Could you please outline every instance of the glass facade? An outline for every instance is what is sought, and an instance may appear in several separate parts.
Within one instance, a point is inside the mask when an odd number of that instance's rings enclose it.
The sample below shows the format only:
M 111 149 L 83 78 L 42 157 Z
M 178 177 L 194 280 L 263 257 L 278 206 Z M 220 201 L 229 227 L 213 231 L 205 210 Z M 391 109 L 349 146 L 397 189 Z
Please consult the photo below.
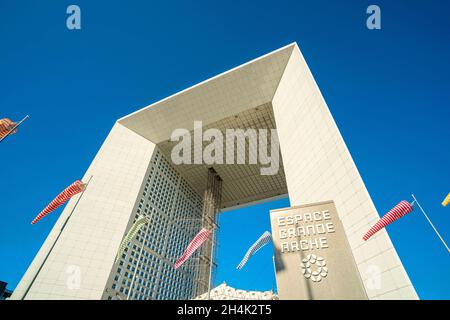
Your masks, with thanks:
M 128 226 L 127 231 L 141 214 L 149 218 L 149 223 L 141 227 L 136 237 L 128 245 L 120 259 L 114 264 L 102 299 L 157 300 L 189 299 L 194 297 L 198 271 L 198 252 L 177 270 L 173 269 L 173 264 L 196 234 L 201 228 L 202 206 L 202 199 L 175 170 L 158 149 L 155 149 L 153 156 Z

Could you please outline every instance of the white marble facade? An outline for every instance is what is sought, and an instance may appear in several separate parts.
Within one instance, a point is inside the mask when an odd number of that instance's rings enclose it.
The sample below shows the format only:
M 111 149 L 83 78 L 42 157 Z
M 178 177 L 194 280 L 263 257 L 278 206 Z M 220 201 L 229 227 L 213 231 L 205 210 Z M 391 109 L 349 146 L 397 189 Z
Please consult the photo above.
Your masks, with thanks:
M 156 145 L 170 138 L 171 131 L 176 128 L 186 128 L 191 130 L 194 120 L 201 120 L 207 125 L 264 104 L 271 104 L 278 132 L 285 175 L 285 181 L 291 206 L 334 199 L 368 295 L 369 299 L 417 299 L 418 297 L 386 231 L 382 230 L 366 243 L 362 239 L 362 235 L 379 217 L 375 207 L 353 160 L 298 46 L 294 43 L 201 83 L 118 120 L 83 178 L 86 182 L 92 174 L 92 180 L 72 217 L 27 294 L 25 299 L 100 299 L 105 289 L 119 244 L 128 225 Z M 77 201 L 75 196 L 67 205 L 58 221 L 14 292 L 12 299 L 21 299 L 68 215 Z M 77 290 L 67 285 L 70 266 L 78 266 L 81 271 L 81 283 Z M 373 282 L 374 271 L 378 274 L 378 281 Z M 224 185 L 229 177 L 224 176 Z M 247 205 L 244 200 L 240 205 Z

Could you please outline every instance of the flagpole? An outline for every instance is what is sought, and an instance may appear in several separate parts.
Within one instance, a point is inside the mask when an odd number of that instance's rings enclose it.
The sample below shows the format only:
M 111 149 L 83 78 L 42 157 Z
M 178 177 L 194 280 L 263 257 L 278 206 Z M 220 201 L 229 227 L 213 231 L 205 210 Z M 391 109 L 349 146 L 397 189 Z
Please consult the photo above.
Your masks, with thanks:
M 61 228 L 56 238 L 46 255 L 33 278 L 27 288 L 21 299 L 23 301 L 31 288 L 42 268 L 49 256 L 57 242 L 60 236 L 68 221 L 72 215 L 79 202 L 87 189 L 88 186 L 93 176 L 91 175 L 87 183 L 85 188 L 78 199 L 77 200 L 71 212 L 68 216 Z
M 275 257 L 273 254 L 272 258 L 274 271 L 275 281 L 275 285 L 274 287 L 274 283 L 272 283 L 273 287 L 272 292 L 275 293 L 274 288 L 275 288 L 276 284 L 276 273 L 277 273 L 275 261 Z
M 421 211 L 428 221 L 443 244 L 446 248 L 449 253 L 450 251 L 450 250 L 446 243 L 435 227 L 433 223 L 431 221 L 428 216 L 423 209 L 420 204 L 415 197 L 413 193 L 412 196 L 414 200 L 415 204 L 416 202 Z
M 210 258 L 210 268 L 208 286 L 208 300 L 210 300 L 211 296 L 211 283 L 212 275 L 213 261 L 213 257 L 215 238 L 215 226 L 213 226 L 212 235 L 211 255 Z
M 136 274 L 138 270 L 140 264 L 140 260 L 146 239 L 150 226 L 150 219 L 147 218 L 148 222 L 147 220 L 146 226 L 147 228 L 144 235 L 144 240 L 143 238 L 141 249 L 138 256 L 137 263 L 136 268 L 135 266 L 135 271 L 133 275 L 132 282 L 131 282 L 129 291 L 127 295 L 127 299 L 125 300 L 129 300 L 131 293 L 133 289 L 136 276 Z
M 210 300 L 210 295 L 212 279 L 213 256 L 214 251 L 215 235 L 215 229 L 218 228 L 218 223 L 213 220 L 209 220 L 208 222 L 212 223 L 212 229 L 211 233 L 212 235 L 211 237 L 212 241 L 211 248 L 210 261 L 209 268 L 208 289 L 208 300 Z M 193 264 L 191 265 L 187 264 L 187 266 L 198 267 L 200 267 L 204 264 L 197 263 L 199 264 Z M 203 220 L 203 218 L 201 219 L 176 219 L 176 221 L 187 220 L 194 220 L 192 221 L 199 220 Z M 198 259 L 200 262 L 200 257 L 196 258 L 189 258 L 192 259 Z M 182 265 L 186 266 L 186 263 Z
M 27 116 L 17 123 L 5 136 L 0 139 L 0 143 L 1 142 L 5 139 L 25 121 L 29 118 L 29 115 L 27 115 Z

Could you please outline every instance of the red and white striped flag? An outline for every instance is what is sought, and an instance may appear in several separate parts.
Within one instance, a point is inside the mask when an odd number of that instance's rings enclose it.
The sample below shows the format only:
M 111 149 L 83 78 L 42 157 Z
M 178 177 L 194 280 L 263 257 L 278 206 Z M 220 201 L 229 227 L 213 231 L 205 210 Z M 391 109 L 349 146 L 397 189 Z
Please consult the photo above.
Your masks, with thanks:
M 367 233 L 362 238 L 366 241 L 377 232 L 391 223 L 402 217 L 407 214 L 413 211 L 412 205 L 406 201 L 403 200 L 382 217 L 375 225 L 371 227 Z
M 7 118 L 3 118 L 5 119 L 0 119 L 0 138 L 2 138 L 6 136 L 14 127 L 16 124 L 16 123 Z M 10 133 L 13 134 L 17 132 L 17 129 Z
M 30 224 L 34 224 L 45 216 L 53 211 L 62 205 L 72 197 L 77 194 L 85 190 L 86 184 L 79 180 L 77 180 L 68 187 L 62 192 L 52 201 L 50 203 L 43 211 L 39 213 L 36 217 Z
M 178 269 L 185 261 L 189 259 L 192 255 L 208 238 L 210 233 L 207 229 L 203 228 L 200 231 L 194 238 L 187 247 L 183 254 L 176 262 L 174 266 L 175 269 Z

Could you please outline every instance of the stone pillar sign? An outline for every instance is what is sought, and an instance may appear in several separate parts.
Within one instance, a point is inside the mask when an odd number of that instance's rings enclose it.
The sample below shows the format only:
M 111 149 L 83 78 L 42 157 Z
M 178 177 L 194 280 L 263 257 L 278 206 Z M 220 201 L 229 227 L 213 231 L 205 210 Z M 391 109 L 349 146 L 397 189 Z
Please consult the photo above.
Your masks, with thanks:
M 280 299 L 368 299 L 342 225 L 333 201 L 323 202 L 270 211 L 274 249 L 274 255 L 278 292 Z

